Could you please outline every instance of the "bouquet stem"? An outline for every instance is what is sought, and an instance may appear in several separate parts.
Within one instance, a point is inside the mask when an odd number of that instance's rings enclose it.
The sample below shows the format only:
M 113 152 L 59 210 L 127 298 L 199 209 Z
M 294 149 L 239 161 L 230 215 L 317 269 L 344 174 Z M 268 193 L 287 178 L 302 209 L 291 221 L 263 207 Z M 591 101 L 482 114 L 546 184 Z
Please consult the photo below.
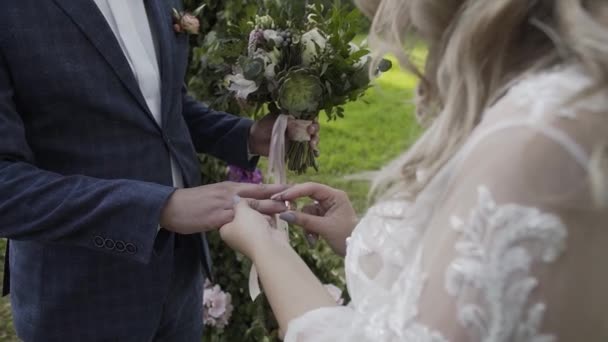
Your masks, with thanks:
M 295 142 L 291 141 L 289 145 L 286 157 L 289 170 L 295 171 L 297 174 L 301 174 L 305 173 L 308 168 L 311 167 L 318 171 L 318 166 L 316 162 L 315 154 L 313 150 L 308 142 Z

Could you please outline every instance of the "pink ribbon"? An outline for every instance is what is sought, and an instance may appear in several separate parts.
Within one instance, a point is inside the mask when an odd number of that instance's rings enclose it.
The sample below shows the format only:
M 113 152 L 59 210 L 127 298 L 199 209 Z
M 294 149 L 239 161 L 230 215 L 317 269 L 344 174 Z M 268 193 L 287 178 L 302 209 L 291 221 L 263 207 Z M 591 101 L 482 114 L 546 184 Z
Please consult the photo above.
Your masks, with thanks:
M 274 184 L 287 184 L 286 163 L 286 136 L 288 135 L 291 141 L 309 141 L 311 138 L 307 128 L 311 125 L 312 121 L 300 120 L 295 120 L 292 116 L 284 115 L 279 115 L 273 127 L 271 138 L 269 154 L 269 163 L 268 170 L 269 176 Z M 257 271 L 254 264 L 251 266 L 249 277 L 249 294 L 254 301 L 261 293 Z M 279 234 L 274 234 L 288 243 L 288 224 L 275 215 L 274 220 L 274 228 L 277 229 Z

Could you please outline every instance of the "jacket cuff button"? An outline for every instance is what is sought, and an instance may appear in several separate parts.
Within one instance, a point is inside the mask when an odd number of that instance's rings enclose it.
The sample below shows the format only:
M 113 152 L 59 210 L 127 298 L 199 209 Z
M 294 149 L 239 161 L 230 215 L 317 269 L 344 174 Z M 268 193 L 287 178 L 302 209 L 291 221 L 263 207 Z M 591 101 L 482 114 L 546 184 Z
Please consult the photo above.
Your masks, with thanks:
M 111 239 L 106 239 L 104 243 L 106 248 L 109 249 L 114 249 L 115 245 L 115 242 Z
M 115 244 L 115 250 L 119 252 L 124 252 L 126 247 L 124 242 L 120 241 L 116 241 Z
M 137 251 L 137 247 L 131 243 L 127 243 L 126 246 L 126 251 L 130 254 L 135 254 Z
M 100 236 L 96 236 L 94 239 L 94 243 L 96 247 L 100 247 L 98 248 L 104 247 L 105 243 L 105 240 Z

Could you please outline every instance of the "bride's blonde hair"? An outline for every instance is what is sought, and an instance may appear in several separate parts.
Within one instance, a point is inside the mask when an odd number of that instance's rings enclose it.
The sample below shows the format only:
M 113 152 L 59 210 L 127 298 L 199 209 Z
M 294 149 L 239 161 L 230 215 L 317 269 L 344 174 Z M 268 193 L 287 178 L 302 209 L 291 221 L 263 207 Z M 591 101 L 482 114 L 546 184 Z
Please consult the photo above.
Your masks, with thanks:
M 411 198 L 415 197 L 464 142 L 481 119 L 483 111 L 504 92 L 507 85 L 528 72 L 549 67 L 558 63 L 571 60 L 578 60 L 597 77 L 597 87 L 608 86 L 608 26 L 594 14 L 608 15 L 608 2 L 604 0 L 357 0 L 358 7 L 373 20 L 368 41 L 377 58 L 388 53 L 395 55 L 402 65 L 421 78 L 416 98 L 418 114 L 432 122 L 422 136 L 405 154 L 385 169 L 373 186 L 374 193 L 391 194 L 390 189 L 397 189 Z M 428 55 L 423 69 L 419 70 L 410 59 L 408 53 L 416 43 L 416 39 L 422 40 L 428 48 Z

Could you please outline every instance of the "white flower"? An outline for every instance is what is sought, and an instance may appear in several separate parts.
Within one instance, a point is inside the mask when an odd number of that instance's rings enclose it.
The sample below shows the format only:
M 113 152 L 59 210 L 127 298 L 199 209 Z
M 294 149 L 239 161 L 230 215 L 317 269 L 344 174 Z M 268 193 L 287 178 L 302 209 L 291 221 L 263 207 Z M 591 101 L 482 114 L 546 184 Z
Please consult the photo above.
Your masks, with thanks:
M 342 305 L 344 301 L 342 297 L 342 292 L 339 288 L 332 284 L 325 284 L 324 286 L 325 288 L 329 293 L 331 297 L 335 300 L 338 305 Z
M 310 65 L 313 61 L 326 47 L 327 40 L 319 30 L 315 28 L 303 34 L 301 38 L 301 43 L 303 47 L 303 51 L 302 58 L 304 65 Z
M 371 57 L 370 53 L 360 57 L 359 59 L 354 65 L 355 68 L 361 68 L 365 66 L 370 60 L 371 62 Z M 350 42 L 349 45 L 349 52 L 351 55 L 359 51 L 360 51 L 361 47 L 354 43 Z
M 360 57 L 359 59 L 354 65 L 355 68 L 363 68 L 370 60 L 371 62 L 371 56 L 370 54 L 366 54 L 366 55 Z
M 268 29 L 263 31 L 264 39 L 267 41 L 274 41 L 274 43 L 278 46 L 279 46 L 284 42 L 284 38 L 275 30 L 272 30 Z
M 259 27 L 260 28 L 270 28 L 274 26 L 275 24 L 273 19 L 269 15 L 265 15 L 263 16 L 256 16 L 255 21 L 255 25 Z
M 276 47 L 271 51 L 266 51 L 262 49 L 257 49 L 253 54 L 253 58 L 258 58 L 264 61 L 265 68 L 264 75 L 267 79 L 273 79 L 276 75 L 275 68 L 279 61 L 280 56 L 280 52 Z
M 226 76 L 225 81 L 228 85 L 228 89 L 236 94 L 236 97 L 245 100 L 247 99 L 248 95 L 258 90 L 259 86 L 253 81 L 246 79 L 243 75 L 239 73 L 240 74 Z

